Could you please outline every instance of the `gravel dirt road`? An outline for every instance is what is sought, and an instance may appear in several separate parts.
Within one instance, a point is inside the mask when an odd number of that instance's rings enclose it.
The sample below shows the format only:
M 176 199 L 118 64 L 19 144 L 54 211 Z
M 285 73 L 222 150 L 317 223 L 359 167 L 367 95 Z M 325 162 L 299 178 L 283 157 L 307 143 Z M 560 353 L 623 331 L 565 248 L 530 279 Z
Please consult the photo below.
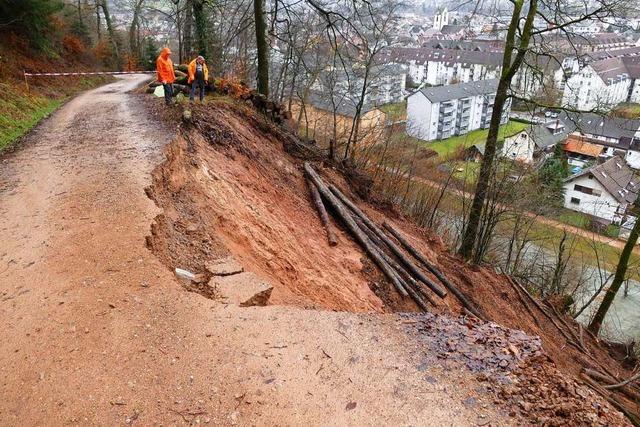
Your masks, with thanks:
M 498 412 L 475 379 L 463 370 L 444 370 L 436 365 L 425 366 L 417 356 L 418 344 L 402 332 L 402 321 L 398 316 L 315 311 L 276 306 L 240 308 L 185 291 L 171 272 L 145 247 L 145 237 L 159 209 L 145 196 L 144 188 L 151 183 L 151 170 L 163 160 L 163 147 L 174 135 L 159 125 L 140 104 L 138 96 L 127 93 L 145 80 L 144 76 L 126 76 L 116 82 L 82 94 L 57 111 L 27 138 L 22 148 L 0 160 L 0 425 L 115 425 L 119 424 L 172 425 L 207 423 L 214 425 L 352 425 L 375 424 L 412 425 L 504 425 L 516 422 Z

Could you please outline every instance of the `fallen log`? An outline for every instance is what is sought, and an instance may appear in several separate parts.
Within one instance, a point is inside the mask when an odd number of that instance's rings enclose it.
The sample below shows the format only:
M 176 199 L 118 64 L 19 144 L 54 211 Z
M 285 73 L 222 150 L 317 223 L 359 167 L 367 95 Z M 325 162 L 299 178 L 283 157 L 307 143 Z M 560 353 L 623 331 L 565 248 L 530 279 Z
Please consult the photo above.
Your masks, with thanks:
M 189 86 L 184 85 L 180 84 L 175 84 L 174 82 L 173 86 L 174 88 L 174 96 L 177 95 L 178 92 L 182 92 L 184 94 L 189 94 L 191 89 Z
M 623 387 L 640 379 L 640 372 L 632 376 L 627 379 L 616 384 L 612 384 L 604 387 L 610 390 Z
M 580 337 L 577 336 L 573 329 L 566 321 L 562 315 L 556 310 L 554 306 L 547 301 L 544 302 L 551 310 L 555 316 L 565 327 L 568 331 L 572 338 L 572 340 L 585 354 L 590 355 L 588 350 L 581 341 Z
M 635 401 L 640 401 L 640 394 L 634 389 L 629 387 L 629 383 L 634 381 L 634 376 L 622 382 L 607 374 L 585 367 L 582 372 L 595 380 L 600 381 L 603 388 L 612 391 L 619 391 Z M 636 374 L 636 378 L 640 374 Z
M 400 293 L 404 296 L 408 296 L 408 293 L 404 287 L 404 285 L 398 275 L 379 253 L 375 246 L 354 221 L 350 214 L 340 201 L 327 187 L 317 173 L 308 162 L 304 162 L 304 167 L 306 174 L 312 181 L 320 193 L 331 206 L 339 217 L 344 223 L 356 240 L 371 257 Z
M 526 296 L 538 309 L 556 328 L 564 337 L 568 343 L 572 344 L 578 348 L 579 350 L 583 351 L 579 344 L 573 342 L 573 340 L 546 310 L 518 281 L 517 279 L 507 276 L 509 282 L 522 292 L 522 294 Z
M 483 318 L 478 311 L 460 290 L 454 285 L 431 263 L 412 245 L 405 239 L 400 232 L 395 229 L 387 222 L 383 222 L 383 226 L 389 233 L 395 237 L 406 250 L 435 276 L 450 292 L 454 294 L 467 310 L 468 310 L 477 317 L 482 319 Z
M 441 298 L 446 297 L 446 292 L 443 290 L 431 280 L 409 259 L 407 257 L 398 246 L 394 244 L 378 226 L 372 221 L 353 203 L 333 185 L 329 185 L 329 189 L 369 227 L 386 245 L 409 271 L 414 276 L 424 283 L 437 295 Z
M 391 257 L 382 250 L 384 244 L 374 232 L 368 227 L 362 221 L 359 217 L 355 216 L 354 220 L 358 225 L 377 246 L 379 249 L 380 253 L 390 266 L 395 269 L 404 281 L 406 290 L 419 307 L 424 311 L 428 311 L 428 307 L 420 295 L 423 295 L 434 307 L 436 304 L 427 293 L 422 290 L 418 282 L 400 265 Z
M 636 426 L 640 426 L 640 418 L 636 412 L 636 408 L 632 409 L 628 408 L 599 383 L 598 383 L 583 371 L 579 376 L 580 378 L 597 393 L 610 403 L 613 407 L 623 413 L 632 424 Z
M 527 301 L 522 295 L 516 284 L 513 281 L 508 275 L 504 274 L 504 276 L 512 287 L 514 291 L 521 303 L 523 305 L 534 321 L 536 325 L 540 328 L 542 327 L 538 319 L 538 316 L 535 315 L 532 309 Z
M 475 316 L 481 319 L 485 319 L 474 306 L 459 289 L 455 286 L 434 266 L 412 245 L 396 230 L 391 225 L 384 221 L 383 227 L 391 234 L 395 237 L 406 250 L 435 276 L 449 291 L 455 295 L 465 308 Z
M 336 246 L 338 242 L 334 231 L 330 223 L 329 219 L 328 214 L 325 207 L 319 192 L 315 184 L 309 179 L 307 179 L 307 183 L 310 189 L 311 195 L 319 215 L 322 223 L 326 231 L 328 241 L 330 246 Z

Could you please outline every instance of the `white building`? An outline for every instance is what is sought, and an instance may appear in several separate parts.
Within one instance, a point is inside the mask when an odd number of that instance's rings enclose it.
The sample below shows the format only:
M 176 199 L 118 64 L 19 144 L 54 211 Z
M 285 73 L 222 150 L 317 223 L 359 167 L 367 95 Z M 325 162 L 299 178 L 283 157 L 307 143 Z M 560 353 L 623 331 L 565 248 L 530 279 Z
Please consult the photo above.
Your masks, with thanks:
M 499 77 L 502 61 L 502 53 L 493 51 L 467 50 L 427 47 L 420 48 L 404 48 L 394 49 L 387 61 L 393 63 L 402 64 L 408 68 L 408 77 L 413 84 L 445 85 L 490 79 Z
M 587 214 L 609 222 L 618 224 L 624 220 L 628 208 L 635 200 L 640 189 L 640 182 L 635 178 L 633 170 L 619 157 L 614 157 L 604 163 L 594 166 L 566 179 L 564 187 L 565 191 L 564 207 Z
M 565 84 L 562 101 L 562 106 L 583 110 L 607 110 L 620 103 L 628 100 L 631 89 L 635 79 L 630 76 L 629 71 L 625 66 L 624 58 L 610 58 L 594 62 L 586 66 L 579 72 L 568 78 Z
M 448 10 L 446 8 L 442 9 L 439 9 L 435 15 L 434 17 L 433 24 L 433 30 L 440 31 L 441 31 L 442 27 L 449 24 L 449 14 Z
M 569 26 L 570 30 L 569 30 L 572 34 L 589 35 L 593 35 L 602 32 L 603 28 L 601 23 L 595 20 L 588 20 Z
M 367 88 L 364 98 L 364 103 L 376 106 L 403 101 L 406 95 L 406 72 L 400 65 L 376 65 L 369 70 Z M 322 71 L 311 86 L 311 91 L 318 93 L 328 94 L 332 93 L 338 98 L 349 100 L 360 99 L 364 78 L 365 69 L 361 66 L 353 66 L 347 75 L 341 68 L 327 69 Z
M 584 110 L 600 109 L 606 110 L 622 102 L 640 102 L 640 56 L 627 56 L 606 58 L 589 63 L 568 78 L 564 86 L 562 102 L 563 106 Z
M 456 135 L 461 135 L 473 130 L 487 128 L 490 123 L 495 96 L 498 83 L 497 79 L 492 79 L 475 82 L 463 83 L 445 86 L 423 88 L 408 97 L 407 112 L 407 134 L 426 141 L 444 139 Z M 510 106 L 509 103 L 503 111 L 501 123 L 507 123 Z
M 512 136 L 505 139 L 503 146 L 500 152 L 501 156 L 513 160 L 529 164 L 546 153 L 552 151 L 556 144 L 563 142 L 568 135 L 565 124 L 559 120 L 555 120 L 545 124 L 533 125 L 526 129 Z

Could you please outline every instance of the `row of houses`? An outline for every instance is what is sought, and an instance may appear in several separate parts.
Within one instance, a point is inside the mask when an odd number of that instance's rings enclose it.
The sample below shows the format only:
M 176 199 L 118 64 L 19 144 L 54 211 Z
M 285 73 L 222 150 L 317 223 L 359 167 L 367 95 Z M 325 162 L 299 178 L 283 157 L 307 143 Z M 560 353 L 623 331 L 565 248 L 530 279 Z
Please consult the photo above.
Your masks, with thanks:
M 497 78 L 501 70 L 502 52 L 495 50 L 482 50 L 478 49 L 470 50 L 441 47 L 421 47 L 419 48 L 397 48 L 390 51 L 383 61 L 404 66 L 407 71 L 408 79 L 415 85 L 449 85 L 454 83 L 476 81 Z
M 539 162 L 552 151 L 556 144 L 562 143 L 570 165 L 577 170 L 598 162 L 602 162 L 615 156 L 624 160 L 631 168 L 640 170 L 640 120 L 627 119 L 603 116 L 595 113 L 562 113 L 558 118 L 543 124 L 535 124 L 517 134 L 505 139 L 502 152 L 503 156 L 510 159 L 530 164 Z
M 564 206 L 568 209 L 584 213 L 604 223 L 622 224 L 630 218 L 628 210 L 635 200 L 640 189 L 640 181 L 636 177 L 640 164 L 640 120 L 631 120 L 607 117 L 594 114 L 563 114 L 557 119 L 544 124 L 533 125 L 519 133 L 506 139 L 500 153 L 503 157 L 526 163 L 541 163 L 547 158 L 557 145 L 561 144 L 573 173 L 564 183 Z M 470 157 L 476 157 L 482 152 L 482 148 L 475 147 L 468 152 Z
M 640 83 L 635 82 L 640 73 L 640 46 L 631 46 L 625 37 L 612 33 L 598 33 L 583 35 L 568 35 L 552 34 L 534 41 L 534 48 L 514 79 L 513 90 L 522 97 L 534 97 L 557 90 L 557 99 L 566 107 L 584 110 L 605 110 L 622 102 L 640 102 Z M 432 38 L 419 47 L 404 47 L 394 48 L 381 57 L 380 62 L 401 65 L 406 72 L 409 84 L 434 86 L 496 78 L 500 75 L 503 57 L 504 43 L 498 40 L 440 40 Z

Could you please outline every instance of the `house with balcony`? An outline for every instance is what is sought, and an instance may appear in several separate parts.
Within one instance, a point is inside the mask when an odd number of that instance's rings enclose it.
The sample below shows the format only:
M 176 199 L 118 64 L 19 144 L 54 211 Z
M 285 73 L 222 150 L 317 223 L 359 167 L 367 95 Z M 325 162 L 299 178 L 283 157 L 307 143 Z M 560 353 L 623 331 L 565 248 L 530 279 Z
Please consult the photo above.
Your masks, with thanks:
M 404 66 L 407 71 L 407 77 L 413 84 L 444 85 L 497 78 L 500 74 L 502 61 L 502 52 L 495 50 L 464 50 L 471 45 L 467 44 L 462 45 L 465 49 L 457 48 L 430 47 L 410 48 L 393 48 L 382 61 L 386 63 L 398 64 Z M 483 49 L 490 49 L 484 45 Z M 450 46 L 448 43 L 443 46 Z
M 563 86 L 562 104 L 566 107 L 582 110 L 607 110 L 622 102 L 640 102 L 640 56 L 620 56 L 611 57 L 591 62 L 578 71 L 567 78 Z
M 457 135 L 462 135 L 474 130 L 489 128 L 498 83 L 497 79 L 486 80 L 435 87 L 428 87 L 417 91 L 408 97 L 407 108 L 407 135 L 426 141 L 445 139 Z M 507 123 L 510 106 L 508 102 L 506 107 L 502 112 L 501 123 Z

